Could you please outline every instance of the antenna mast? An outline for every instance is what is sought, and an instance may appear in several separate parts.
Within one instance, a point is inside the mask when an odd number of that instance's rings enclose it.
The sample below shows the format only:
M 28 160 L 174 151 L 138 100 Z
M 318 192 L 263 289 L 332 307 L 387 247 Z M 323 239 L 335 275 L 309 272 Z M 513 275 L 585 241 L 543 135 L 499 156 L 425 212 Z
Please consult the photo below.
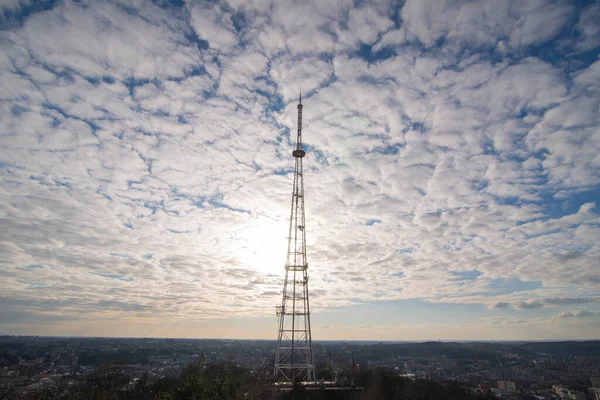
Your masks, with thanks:
M 279 320 L 278 338 L 274 372 L 275 378 L 283 382 L 315 381 L 315 377 L 310 322 L 310 316 L 306 251 L 304 193 L 302 160 L 305 155 L 302 144 L 302 105 L 301 92 L 297 107 L 298 111 L 298 125 L 296 146 L 292 153 L 295 160 L 295 167 L 288 241 L 288 252 L 285 267 L 285 276 L 282 302 L 276 309 Z

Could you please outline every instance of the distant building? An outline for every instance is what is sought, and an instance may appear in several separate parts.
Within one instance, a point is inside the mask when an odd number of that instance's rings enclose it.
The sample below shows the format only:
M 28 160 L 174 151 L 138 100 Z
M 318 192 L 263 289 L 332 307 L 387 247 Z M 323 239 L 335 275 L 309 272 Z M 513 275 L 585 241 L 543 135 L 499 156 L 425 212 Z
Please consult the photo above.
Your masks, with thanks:
M 584 393 L 572 391 L 570 389 L 568 392 L 568 399 L 571 400 L 586 400 L 586 396 Z
M 567 391 L 563 386 L 559 385 L 552 385 L 552 392 L 556 395 L 560 397 L 561 399 L 566 398 L 567 392 Z
M 498 388 L 501 390 L 511 392 L 516 391 L 516 385 L 514 381 L 497 381 Z
M 578 400 L 586 400 L 586 395 L 583 393 L 572 390 L 564 387 L 560 385 L 553 385 L 552 388 L 553 393 L 560 397 L 561 399 Z

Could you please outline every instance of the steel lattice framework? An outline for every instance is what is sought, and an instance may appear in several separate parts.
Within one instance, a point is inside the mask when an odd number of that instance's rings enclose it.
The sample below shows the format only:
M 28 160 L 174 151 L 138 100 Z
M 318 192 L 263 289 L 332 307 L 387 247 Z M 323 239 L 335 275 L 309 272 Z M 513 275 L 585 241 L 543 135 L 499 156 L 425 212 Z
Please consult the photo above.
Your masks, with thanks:
M 302 160 L 305 155 L 302 144 L 302 105 L 300 96 L 298 108 L 298 125 L 296 146 L 292 153 L 295 160 L 295 166 L 288 243 L 288 252 L 285 267 L 285 278 L 281 305 L 276 307 L 279 320 L 278 339 L 274 371 L 275 378 L 280 381 L 289 382 L 311 381 L 315 380 L 310 321 L 310 315 L 306 250 L 304 193 Z

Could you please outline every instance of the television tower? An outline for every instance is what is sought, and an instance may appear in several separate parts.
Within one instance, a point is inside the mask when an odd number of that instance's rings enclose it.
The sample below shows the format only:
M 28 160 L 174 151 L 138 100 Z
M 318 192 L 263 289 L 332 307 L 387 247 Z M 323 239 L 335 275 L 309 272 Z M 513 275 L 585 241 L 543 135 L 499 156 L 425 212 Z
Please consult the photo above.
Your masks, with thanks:
M 295 165 L 288 242 L 288 249 L 283 290 L 283 296 L 281 305 L 276 307 L 277 315 L 279 317 L 278 336 L 274 373 L 276 379 L 283 382 L 315 381 L 310 320 L 310 316 L 306 251 L 304 192 L 303 181 L 303 158 L 306 154 L 302 147 L 302 106 L 300 93 L 298 108 L 298 125 L 296 146 L 292 153 L 295 160 Z

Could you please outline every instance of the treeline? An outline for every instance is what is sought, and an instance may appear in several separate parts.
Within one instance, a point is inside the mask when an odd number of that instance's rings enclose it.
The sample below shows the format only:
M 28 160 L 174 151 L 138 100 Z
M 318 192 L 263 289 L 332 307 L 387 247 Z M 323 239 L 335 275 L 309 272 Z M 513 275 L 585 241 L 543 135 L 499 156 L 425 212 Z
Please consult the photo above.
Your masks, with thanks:
M 441 382 L 424 379 L 411 380 L 399 376 L 389 370 L 379 369 L 365 370 L 350 374 L 344 379 L 363 389 L 357 390 L 304 390 L 301 386 L 292 391 L 276 392 L 272 390 L 272 381 L 267 371 L 256 373 L 232 364 L 222 364 L 204 365 L 197 363 L 187 367 L 178 376 L 168 377 L 152 382 L 145 375 L 138 379 L 132 379 L 126 366 L 116 364 L 104 365 L 91 374 L 83 381 L 72 383 L 62 381 L 33 388 L 29 387 L 16 387 L 4 394 L 4 398 L 46 400 L 62 399 L 103 400 L 115 400 L 119 399 L 134 400 L 142 399 L 171 400 L 187 399 L 202 400 L 318 400 L 322 399 L 369 400 L 482 400 L 493 399 L 493 396 L 472 392 L 469 388 L 458 382 Z
M 445 342 L 426 342 L 422 343 L 383 343 L 379 344 L 365 345 L 350 343 L 345 346 L 328 346 L 326 351 L 322 349 L 322 353 L 330 352 L 332 359 L 342 359 L 347 358 L 347 351 L 350 350 L 355 354 L 357 360 L 368 360 L 371 362 L 393 360 L 399 358 L 409 358 L 415 360 L 444 355 L 447 359 L 460 360 L 470 359 L 473 360 L 486 360 L 492 365 L 497 364 L 498 345 L 493 343 L 467 343 Z M 315 350 L 320 350 L 325 346 L 315 345 Z

